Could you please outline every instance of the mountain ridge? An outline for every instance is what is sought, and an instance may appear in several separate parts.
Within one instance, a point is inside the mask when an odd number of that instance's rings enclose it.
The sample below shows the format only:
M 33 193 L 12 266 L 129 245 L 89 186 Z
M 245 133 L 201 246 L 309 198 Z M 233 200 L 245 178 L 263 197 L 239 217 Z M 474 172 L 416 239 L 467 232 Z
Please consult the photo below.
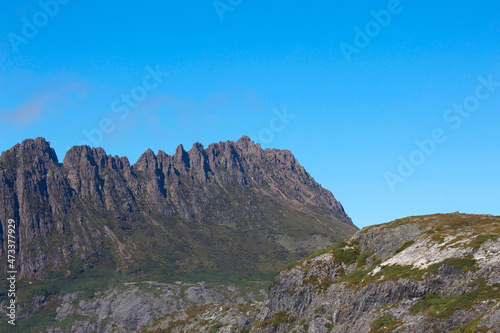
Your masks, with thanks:
M 241 271 L 273 271 L 280 265 L 309 251 L 353 234 L 357 229 L 331 192 L 321 187 L 305 170 L 289 150 L 263 149 L 245 136 L 238 140 L 214 143 L 205 148 L 196 142 L 188 152 L 180 144 L 172 156 L 160 150 L 156 154 L 148 148 L 132 166 L 127 157 L 108 156 L 104 149 L 77 145 L 68 150 L 61 164 L 51 144 L 43 138 L 27 139 L 0 154 L 0 221 L 2 234 L 10 217 L 20 222 L 19 248 L 20 274 L 22 278 L 42 278 L 59 271 L 84 272 L 94 267 L 109 266 L 121 271 L 144 271 L 153 267 L 162 272 L 187 272 L 198 269 Z M 1 254 L 6 255 L 3 236 L 1 242 Z M 257 238 L 252 242 L 246 235 Z

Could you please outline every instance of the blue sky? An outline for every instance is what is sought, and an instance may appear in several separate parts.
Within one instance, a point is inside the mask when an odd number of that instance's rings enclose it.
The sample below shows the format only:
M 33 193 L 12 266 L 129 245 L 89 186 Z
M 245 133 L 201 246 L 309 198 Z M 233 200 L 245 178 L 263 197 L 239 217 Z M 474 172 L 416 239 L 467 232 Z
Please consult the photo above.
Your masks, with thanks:
M 206 145 L 247 135 L 264 146 L 291 150 L 308 172 L 324 187 L 330 189 L 359 227 L 385 222 L 404 216 L 456 211 L 500 215 L 500 62 L 500 4 L 496 1 L 461 2 L 417 0 L 314 2 L 242 0 L 198 1 L 150 1 L 146 2 L 53 0 L 44 1 L 24 0 L 2 4 L 0 16 L 0 150 L 5 150 L 24 139 L 42 136 L 51 142 L 61 161 L 68 147 L 85 142 L 105 148 L 108 154 L 128 156 L 132 163 L 148 148 L 173 153 L 178 143 L 189 149 L 196 140 Z

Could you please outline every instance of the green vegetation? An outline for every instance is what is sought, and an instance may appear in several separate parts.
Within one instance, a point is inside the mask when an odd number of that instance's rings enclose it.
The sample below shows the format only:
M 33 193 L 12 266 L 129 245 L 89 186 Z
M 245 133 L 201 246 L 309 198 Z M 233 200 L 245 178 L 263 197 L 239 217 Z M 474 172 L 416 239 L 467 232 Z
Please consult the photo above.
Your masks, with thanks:
M 108 289 L 112 287 L 114 283 L 121 281 L 127 281 L 129 277 L 126 275 L 113 271 L 113 270 L 101 268 L 102 269 L 95 269 L 83 274 L 78 274 L 74 273 L 67 276 L 57 276 L 51 280 L 47 280 L 41 283 L 30 284 L 26 282 L 20 285 L 19 292 L 19 296 L 24 299 L 30 299 L 37 295 L 41 295 L 48 297 L 55 295 L 62 295 L 73 292 L 79 292 L 86 298 L 92 298 L 97 293 Z
M 31 313 L 29 317 L 16 321 L 16 326 L 20 332 L 42 332 L 47 327 L 53 325 L 70 325 L 74 317 L 66 318 L 64 322 L 60 323 L 55 320 L 56 311 L 55 313 L 56 305 L 52 301 L 55 296 L 78 292 L 78 296 L 74 301 L 76 302 L 81 299 L 92 299 L 97 293 L 102 292 L 110 288 L 117 282 L 125 281 L 128 277 L 109 269 L 96 269 L 87 273 L 81 274 L 73 273 L 67 276 L 52 273 L 53 278 L 47 281 L 31 284 L 25 281 L 19 281 L 17 297 L 22 300 L 31 300 L 38 296 L 42 296 L 47 299 L 47 305 Z M 5 326 L 6 323 L 0 323 L 0 332 L 9 332 L 9 326 Z
M 219 285 L 225 285 L 246 286 L 250 283 L 254 282 L 264 282 L 269 285 L 276 277 L 276 273 L 272 272 L 258 272 L 243 274 L 238 274 L 231 272 L 226 272 L 204 269 L 197 269 L 192 272 L 172 277 L 165 281 L 169 283 L 176 281 L 181 281 L 187 283 L 193 283 L 204 282 Z
M 383 278 L 383 280 L 396 280 L 402 278 L 417 280 L 421 280 L 424 273 L 425 275 L 426 270 L 422 270 L 411 265 L 406 265 L 402 266 L 398 265 L 391 265 L 389 266 L 383 266 L 381 270 L 375 274 L 375 278 Z
M 46 300 L 46 305 L 31 313 L 29 317 L 15 322 L 20 332 L 32 332 L 36 333 L 44 331 L 50 326 L 65 327 L 69 328 L 79 316 L 69 316 L 60 322 L 55 320 L 56 297 L 69 293 L 78 293 L 72 302 L 77 303 L 82 299 L 88 300 L 104 292 L 125 282 L 138 282 L 138 286 L 148 292 L 158 295 L 162 292 L 136 280 L 137 276 L 119 273 L 110 269 L 98 268 L 79 274 L 80 268 L 76 266 L 72 268 L 74 272 L 66 276 L 58 272 L 48 272 L 50 279 L 40 282 L 23 280 L 18 282 L 18 297 L 22 300 L 31 300 L 38 296 L 43 296 Z M 266 289 L 274 278 L 274 273 L 269 274 L 258 272 L 241 276 L 231 273 L 226 273 L 206 271 L 198 271 L 191 274 L 173 278 L 195 283 L 201 281 L 216 285 L 232 285 L 238 287 L 240 293 L 245 294 L 252 293 L 260 295 L 259 290 Z M 4 320 L 0 325 L 0 332 L 10 332 L 10 327 Z M 1 296 L 5 298 L 6 294 Z
M 349 286 L 356 286 L 361 284 L 367 275 L 371 270 L 368 269 L 366 270 L 357 269 L 357 270 L 343 276 L 334 282 L 335 283 L 342 283 L 347 281 Z
M 408 241 L 401 246 L 401 247 L 396 250 L 396 253 L 399 253 L 403 251 L 407 248 L 414 244 L 416 242 L 413 240 L 409 241 Z
M 197 316 L 211 310 L 215 306 L 212 304 L 205 304 L 198 306 L 194 306 L 186 309 L 171 313 L 165 317 L 155 322 L 158 323 L 167 318 L 176 318 L 180 312 L 184 312 L 188 317 L 184 319 L 177 319 L 170 322 L 168 329 L 157 329 L 153 332 L 158 333 L 166 333 L 170 332 L 174 329 L 192 323 L 196 322 Z M 200 323 L 204 326 L 211 324 L 212 325 L 209 329 L 209 332 L 217 332 L 223 325 L 218 322 L 201 321 Z M 144 328 L 141 332 L 145 331 Z
M 357 260 L 358 264 L 357 266 L 359 267 L 364 265 L 366 264 L 366 260 L 374 254 L 374 252 L 372 251 L 368 252 L 367 252 L 360 254 Z
M 358 238 L 354 239 L 351 239 L 349 242 L 350 246 L 359 246 L 360 242 Z
M 286 314 L 280 311 L 273 317 L 271 324 L 273 327 L 277 327 L 280 324 L 284 322 L 287 322 L 289 318 Z
M 304 259 L 309 260 L 317 257 L 323 254 L 327 253 L 331 251 L 329 248 L 326 248 L 318 250 L 312 252 L 307 255 L 306 256 Z
M 322 313 L 325 311 L 325 307 L 322 305 L 314 309 L 314 312 L 315 314 Z
M 386 315 L 384 316 L 379 318 L 375 320 L 370 324 L 371 328 L 370 333 L 385 333 L 392 332 L 403 323 L 399 320 L 395 319 L 392 315 Z
M 312 285 L 314 288 L 322 292 L 323 292 L 329 288 L 334 282 L 329 276 L 326 277 L 322 279 L 319 278 L 318 275 L 311 275 L 303 282 L 306 284 Z
M 71 327 L 75 324 L 75 322 L 79 320 L 83 320 L 88 319 L 83 316 L 77 314 L 73 315 L 70 315 L 66 317 L 56 325 L 66 331 L 71 331 Z
M 309 260 L 319 256 L 326 253 L 333 253 L 334 257 L 337 262 L 341 262 L 349 265 L 353 264 L 357 262 L 359 267 L 365 264 L 367 259 L 374 253 L 370 252 L 359 254 L 359 240 L 355 239 L 349 244 L 344 241 L 335 243 L 323 249 L 318 250 L 310 253 L 303 259 L 305 260 Z M 287 268 L 295 267 L 296 264 L 290 264 Z
M 309 260 L 325 253 L 333 253 L 336 262 L 350 265 L 356 263 L 358 268 L 366 265 L 368 259 L 373 255 L 373 251 L 362 253 L 359 250 L 359 239 L 354 239 L 348 243 L 344 241 L 335 243 L 323 249 L 311 252 L 303 260 Z M 325 290 L 332 284 L 336 282 L 328 278 L 321 280 L 317 277 L 311 276 L 304 282 L 315 285 L 319 288 Z M 359 270 L 346 276 L 341 277 L 341 281 L 349 280 L 353 278 L 357 279 L 362 274 L 372 270 L 374 267 L 369 270 Z M 343 275 L 344 270 L 341 266 L 337 270 L 337 274 Z M 294 263 L 286 267 L 288 268 L 294 267 L 298 264 Z M 379 264 L 380 260 L 375 260 L 375 264 Z
M 285 266 L 286 267 L 284 268 L 289 270 L 293 268 L 298 265 L 298 261 L 294 261 L 292 262 L 291 262 Z
M 336 261 L 341 262 L 343 262 L 349 265 L 357 262 L 359 253 L 360 252 L 356 249 L 347 249 L 345 250 L 341 248 L 338 248 L 334 250 L 334 254 Z
M 478 235 L 475 239 L 475 243 L 477 244 L 481 244 L 489 240 L 497 240 L 498 238 L 498 236 L 494 235 L 486 234 L 488 235 Z
M 367 269 L 357 269 L 350 273 L 343 276 L 333 283 L 340 283 L 347 282 L 349 286 L 363 286 L 372 283 L 378 283 L 389 280 L 396 280 L 402 278 L 417 280 L 422 279 L 427 270 L 423 270 L 416 268 L 411 265 L 399 266 L 401 265 L 382 266 L 380 271 L 375 274 L 368 274 L 376 268 L 378 264 L 376 263 Z
M 217 323 L 210 328 L 210 333 L 216 333 L 219 329 L 220 328 L 224 327 L 223 326 L 221 323 Z
M 8 324 L 7 320 L 3 320 L 0 324 L 0 332 L 16 332 L 37 333 L 45 331 L 45 328 L 60 323 L 55 320 L 56 312 L 56 308 L 53 304 L 52 306 L 43 308 L 36 311 L 32 313 L 30 317 L 22 320 L 16 320 L 16 325 L 14 331 L 12 325 Z
M 479 302 L 495 299 L 496 300 L 500 299 L 500 284 L 495 284 L 490 286 L 486 285 L 485 279 L 478 279 L 472 283 L 472 286 L 476 286 L 478 288 L 462 295 L 442 296 L 438 295 L 433 292 L 428 292 L 424 295 L 423 300 L 413 305 L 410 310 L 413 315 L 423 312 L 432 317 L 445 317 L 449 316 L 458 310 L 467 309 Z
M 294 322 L 296 319 L 296 317 L 292 315 L 290 316 L 285 313 L 281 311 L 280 311 L 274 315 L 271 319 L 264 322 L 258 322 L 254 323 L 255 328 L 256 327 L 263 327 L 270 326 L 270 325 L 275 328 L 279 326 L 280 324 L 290 322 Z
M 481 321 L 484 315 L 480 315 L 471 322 L 461 326 L 461 327 L 457 329 L 450 333 L 487 333 L 489 330 L 485 328 L 478 327 L 478 326 Z
M 328 328 L 329 330 L 333 329 L 334 325 L 331 323 L 328 322 L 324 324 L 324 327 Z
M 475 271 L 477 268 L 475 259 L 469 258 L 448 258 L 440 262 L 432 265 L 426 269 L 420 269 L 411 265 L 399 265 L 381 266 L 381 269 L 375 274 L 368 274 L 376 268 L 380 261 L 377 261 L 370 267 L 366 269 L 362 269 L 358 268 L 351 273 L 344 275 L 331 283 L 340 283 L 347 282 L 349 286 L 363 286 L 372 283 L 378 283 L 390 280 L 397 280 L 401 278 L 415 280 L 422 280 L 428 274 L 436 274 L 441 266 L 445 265 L 458 268 L 465 272 L 470 271 Z
M 436 273 L 440 267 L 444 265 L 453 267 L 458 268 L 465 272 L 469 271 L 473 271 L 477 269 L 476 264 L 476 260 L 471 258 L 447 258 L 445 259 L 439 263 L 434 264 L 429 267 L 429 271 L 435 272 Z
M 319 256 L 326 253 L 329 253 L 334 250 L 343 248 L 347 246 L 347 244 L 345 241 L 341 241 L 330 245 L 325 248 L 314 251 L 310 253 L 303 259 L 308 260 L 309 260 Z

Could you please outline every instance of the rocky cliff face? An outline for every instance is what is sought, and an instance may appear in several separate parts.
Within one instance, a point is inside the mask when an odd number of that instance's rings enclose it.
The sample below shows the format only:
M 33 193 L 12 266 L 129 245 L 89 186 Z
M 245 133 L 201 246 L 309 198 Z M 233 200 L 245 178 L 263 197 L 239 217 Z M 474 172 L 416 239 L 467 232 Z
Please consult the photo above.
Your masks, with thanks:
M 413 217 L 363 229 L 346 242 L 337 243 L 321 251 L 316 252 L 280 273 L 275 281 L 254 325 L 253 332 L 419 332 L 500 332 L 500 217 L 462 214 L 452 214 Z
M 235 142 L 220 142 L 204 148 L 198 142 L 187 152 L 179 145 L 174 155 L 148 150 L 131 166 L 127 158 L 107 155 L 103 149 L 81 146 L 70 148 L 61 164 L 47 141 L 42 138 L 26 140 L 1 154 L 0 162 L 0 254 L 5 257 L 4 233 L 9 218 L 18 222 L 19 278 L 42 279 L 60 274 L 81 273 L 95 267 L 111 267 L 124 272 L 156 272 L 160 274 L 184 273 L 195 269 L 220 270 L 238 272 L 275 271 L 277 267 L 312 250 L 353 234 L 356 229 L 338 201 L 309 175 L 289 151 L 261 148 L 246 136 Z

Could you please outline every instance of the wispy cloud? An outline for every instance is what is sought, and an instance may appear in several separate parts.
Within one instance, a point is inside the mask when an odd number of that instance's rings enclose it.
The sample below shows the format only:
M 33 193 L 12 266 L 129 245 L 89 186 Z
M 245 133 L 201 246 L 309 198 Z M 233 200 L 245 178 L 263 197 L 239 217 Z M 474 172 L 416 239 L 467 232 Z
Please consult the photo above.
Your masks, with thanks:
M 0 110 L 0 120 L 10 122 L 17 125 L 21 125 L 25 126 L 39 119 L 42 115 L 46 109 L 46 105 L 48 100 L 48 96 L 44 95 L 40 95 L 35 97 L 28 101 L 12 109 Z
M 7 122 L 22 126 L 27 126 L 36 121 L 38 121 L 44 117 L 49 112 L 57 113 L 61 111 L 67 106 L 74 105 L 76 101 L 80 101 L 86 97 L 87 93 L 87 87 L 80 83 L 76 82 L 72 82 L 66 86 L 55 91 L 39 93 L 27 101 L 22 103 L 16 107 L 3 109 L 0 110 L 0 121 Z

